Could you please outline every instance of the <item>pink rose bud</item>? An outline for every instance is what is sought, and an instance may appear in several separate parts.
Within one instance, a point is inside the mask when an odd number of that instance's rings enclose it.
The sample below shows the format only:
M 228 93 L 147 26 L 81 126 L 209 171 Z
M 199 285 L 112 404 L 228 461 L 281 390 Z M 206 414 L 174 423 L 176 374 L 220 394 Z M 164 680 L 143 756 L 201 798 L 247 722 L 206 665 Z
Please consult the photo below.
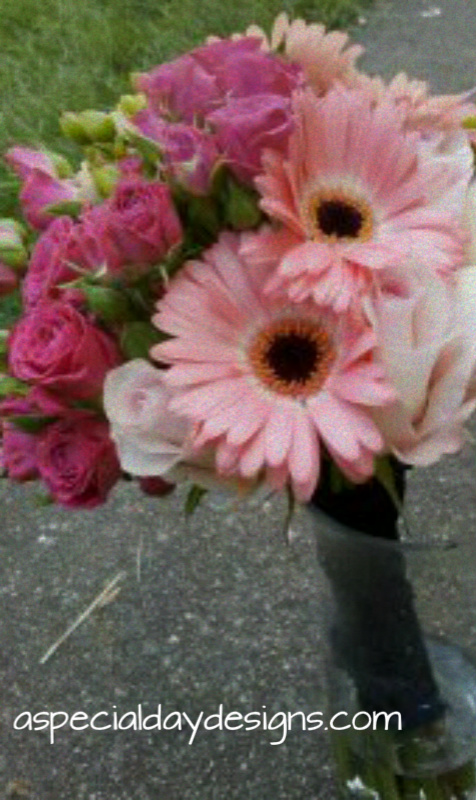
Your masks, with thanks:
M 106 373 L 120 362 L 120 356 L 115 340 L 88 320 L 72 306 L 62 301 L 52 301 L 38 304 L 14 326 L 9 342 L 9 366 L 11 374 L 18 379 L 72 399 L 86 399 L 96 397 L 101 391 Z
M 5 296 L 12 293 L 17 287 L 18 279 L 17 274 L 11 269 L 5 265 L 0 262 L 0 297 Z
M 159 476 L 153 476 L 149 477 L 145 477 L 139 478 L 139 484 L 143 493 L 150 496 L 156 496 L 160 497 L 165 496 L 173 492 L 175 488 L 175 484 L 168 481 Z
M 59 504 L 69 508 L 93 508 L 105 502 L 109 493 L 120 477 L 121 472 L 113 441 L 109 438 L 108 423 L 90 412 L 74 412 L 47 426 L 39 435 L 37 451 L 39 472 L 54 500 Z
M 37 449 L 38 437 L 22 430 L 13 423 L 5 420 L 2 426 L 2 454 L 3 466 L 11 480 L 22 482 L 38 478 L 37 459 Z
M 140 266 L 158 263 L 182 238 L 182 227 L 171 197 L 169 188 L 164 184 L 157 182 L 148 182 L 140 178 L 124 178 L 119 183 L 113 196 L 100 207 L 95 208 L 92 212 L 100 230 L 101 242 L 105 253 L 108 270 L 114 274 L 120 273 L 123 268 L 129 265 Z
M 48 207 L 67 201 L 74 201 L 78 199 L 78 189 L 72 180 L 64 178 L 69 166 L 65 160 L 52 154 L 20 147 L 15 147 L 8 151 L 5 157 L 6 163 L 22 178 L 23 184 L 20 194 L 20 201 L 24 216 L 32 227 L 41 230 L 47 227 L 54 219 L 54 215 L 48 212 Z

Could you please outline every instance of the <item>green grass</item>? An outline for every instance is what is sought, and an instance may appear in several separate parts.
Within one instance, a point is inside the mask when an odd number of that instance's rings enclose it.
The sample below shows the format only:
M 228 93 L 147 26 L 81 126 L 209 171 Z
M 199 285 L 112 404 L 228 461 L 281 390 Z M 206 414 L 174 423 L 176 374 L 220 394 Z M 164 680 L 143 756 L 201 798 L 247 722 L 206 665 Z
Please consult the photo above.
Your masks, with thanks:
M 0 19 L 0 153 L 16 142 L 36 146 L 41 143 L 66 154 L 73 154 L 59 132 L 58 119 L 62 110 L 107 109 L 114 105 L 119 95 L 130 90 L 129 73 L 144 70 L 173 57 L 199 44 L 210 34 L 224 35 L 243 30 L 253 21 L 269 29 L 273 18 L 283 9 L 291 16 L 301 16 L 310 21 L 321 21 L 330 27 L 345 27 L 355 22 L 357 15 L 371 0 L 220 0 L 2 0 Z M 14 212 L 15 183 L 0 163 L 0 217 Z

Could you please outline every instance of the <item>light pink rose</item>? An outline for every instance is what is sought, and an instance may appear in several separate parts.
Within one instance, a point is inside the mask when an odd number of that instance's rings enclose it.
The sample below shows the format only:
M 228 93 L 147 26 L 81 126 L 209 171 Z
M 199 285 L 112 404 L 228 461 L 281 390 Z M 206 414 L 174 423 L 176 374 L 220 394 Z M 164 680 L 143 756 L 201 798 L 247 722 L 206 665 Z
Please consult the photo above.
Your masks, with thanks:
M 16 273 L 11 269 L 5 265 L 0 262 L 0 297 L 5 296 L 12 293 L 16 289 L 18 282 L 18 277 Z
M 218 146 L 231 169 L 238 179 L 249 182 L 261 171 L 261 159 L 264 149 L 269 148 L 282 152 L 286 152 L 288 139 L 292 129 L 292 118 L 289 98 L 267 94 L 232 100 L 225 106 L 209 115 L 208 119 L 216 132 Z
M 464 441 L 464 424 L 476 405 L 476 267 L 466 267 L 457 272 L 455 285 L 449 286 L 436 278 L 419 285 L 417 279 L 406 295 L 399 297 L 382 294 L 375 302 L 373 323 L 377 334 L 380 358 L 397 393 L 398 400 L 386 407 L 375 411 L 375 419 L 389 449 L 403 462 L 423 466 L 435 463 L 443 454 L 458 452 Z
M 143 359 L 135 359 L 113 370 L 107 375 L 104 386 L 104 408 L 111 427 L 111 435 L 116 444 L 122 467 L 128 473 L 143 477 L 164 476 L 177 464 L 187 458 L 190 453 L 190 448 L 187 444 L 191 427 L 189 421 L 170 411 L 168 405 L 173 393 L 166 385 L 163 378 L 165 372 L 156 368 Z
M 141 266 L 156 263 L 182 240 L 182 227 L 167 185 L 157 182 L 148 182 L 139 178 L 124 178 L 118 184 L 114 194 L 103 205 L 92 210 L 90 214 L 91 220 L 98 228 L 102 247 L 105 253 L 108 270 L 113 274 L 118 274 L 126 265 Z
M 209 189 L 210 179 L 212 170 L 219 156 L 218 150 L 213 135 L 192 125 L 181 123 L 166 123 L 149 108 L 138 112 L 133 121 L 142 134 L 158 144 L 162 154 L 165 171 L 168 177 L 173 179 L 195 194 L 206 194 Z
M 208 447 L 199 451 L 192 449 L 192 421 L 170 410 L 169 405 L 175 393 L 164 381 L 165 370 L 157 369 L 144 359 L 135 359 L 111 371 L 106 378 L 104 389 L 104 406 L 111 428 L 111 436 L 115 442 L 122 467 L 126 472 L 140 477 L 143 490 L 159 494 L 168 488 L 155 480 L 159 477 L 165 478 L 166 484 L 189 481 L 208 489 L 229 488 L 245 492 L 254 487 L 255 482 L 221 476 L 216 474 L 214 453 Z
M 4 420 L 1 425 L 2 457 L 3 467 L 6 471 L 9 478 L 15 481 L 22 482 L 38 478 L 37 459 L 37 436 L 26 432 L 17 427 L 14 423 Z
M 9 341 L 9 367 L 12 374 L 19 379 L 72 399 L 84 399 L 94 397 L 100 393 L 106 373 L 120 362 L 120 356 L 115 340 L 91 322 L 69 304 L 61 301 L 39 303 L 19 321 L 13 329 Z
M 22 289 L 24 305 L 29 308 L 46 299 L 58 297 L 60 293 L 59 286 L 77 279 L 85 271 L 95 272 L 103 265 L 105 258 L 99 238 L 99 232 L 87 214 L 81 223 L 76 223 L 68 217 L 58 217 L 43 233 L 36 243 L 32 253 L 27 273 L 24 280 Z
M 61 505 L 71 508 L 93 508 L 105 502 L 107 496 L 120 477 L 120 467 L 113 443 L 110 438 L 107 423 L 92 413 L 76 411 L 47 426 L 38 436 L 37 456 L 39 473 L 55 501 Z

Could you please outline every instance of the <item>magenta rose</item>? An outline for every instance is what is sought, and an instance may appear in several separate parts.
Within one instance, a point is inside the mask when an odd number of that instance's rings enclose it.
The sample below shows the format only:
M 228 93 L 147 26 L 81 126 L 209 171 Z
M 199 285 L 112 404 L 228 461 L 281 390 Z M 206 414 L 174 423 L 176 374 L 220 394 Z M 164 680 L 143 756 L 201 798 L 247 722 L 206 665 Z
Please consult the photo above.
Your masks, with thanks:
M 71 508 L 93 508 L 105 502 L 110 491 L 119 479 L 121 472 L 114 445 L 109 436 L 108 423 L 91 413 L 77 411 L 47 426 L 39 435 L 37 451 L 38 470 L 54 500 L 61 505 Z
M 154 111 L 163 116 L 173 118 L 192 124 L 197 115 L 201 117 L 220 104 L 220 92 L 214 77 L 195 60 L 192 52 L 160 66 L 147 73 L 141 74 L 136 78 L 135 85 L 137 90 L 145 93 Z
M 15 481 L 22 482 L 38 478 L 37 459 L 37 450 L 38 436 L 26 432 L 17 427 L 14 423 L 4 420 L 2 426 L 2 457 L 3 467 L 6 471 L 9 478 Z
M 121 358 L 115 341 L 67 302 L 60 301 L 39 303 L 21 319 L 12 330 L 9 341 L 9 367 L 12 374 L 18 379 L 72 399 L 85 399 L 94 397 L 100 393 L 106 373 L 120 362 Z
M 261 41 L 254 37 L 246 37 L 236 40 L 226 39 L 208 44 L 193 51 L 194 58 L 201 66 L 215 76 L 222 100 L 226 105 L 227 99 L 250 97 L 260 94 L 273 94 L 289 97 L 296 88 L 303 84 L 304 78 L 302 70 L 298 65 L 286 61 L 276 54 L 263 52 L 261 48 Z
M 219 155 L 213 135 L 192 125 L 181 123 L 167 123 L 159 117 L 150 109 L 144 109 L 135 116 L 134 123 L 145 136 L 158 143 L 162 154 L 166 174 L 195 194 L 207 194 L 209 187 L 211 174 Z
M 218 146 L 231 169 L 238 179 L 249 182 L 260 172 L 262 152 L 268 148 L 285 152 L 292 127 L 292 119 L 290 101 L 278 95 L 258 95 L 251 97 L 232 100 L 227 105 L 211 114 L 208 119 L 215 129 Z
M 23 300 L 26 307 L 30 308 L 45 299 L 58 297 L 60 293 L 59 286 L 79 278 L 84 271 L 94 272 L 99 270 L 105 259 L 100 243 L 99 232 L 87 214 L 81 223 L 77 223 L 65 216 L 57 218 L 39 238 L 33 250 L 28 270 L 23 283 Z
M 97 207 L 91 211 L 91 216 L 100 230 L 101 244 L 106 256 L 108 270 L 114 274 L 120 273 L 123 268 L 130 265 L 138 266 L 153 264 L 165 256 L 173 246 L 177 245 L 182 239 L 182 227 L 167 185 L 157 182 L 148 182 L 140 178 L 124 178 L 119 182 L 113 195 L 101 206 Z
M 246 37 L 236 40 L 226 39 L 202 46 L 181 57 L 139 76 L 136 80 L 136 88 L 146 94 L 153 109 L 160 115 L 193 124 L 197 118 L 203 119 L 210 113 L 228 103 L 229 99 L 270 93 L 288 97 L 303 81 L 303 73 L 299 66 L 286 62 L 277 55 L 262 52 L 260 39 L 253 37 Z

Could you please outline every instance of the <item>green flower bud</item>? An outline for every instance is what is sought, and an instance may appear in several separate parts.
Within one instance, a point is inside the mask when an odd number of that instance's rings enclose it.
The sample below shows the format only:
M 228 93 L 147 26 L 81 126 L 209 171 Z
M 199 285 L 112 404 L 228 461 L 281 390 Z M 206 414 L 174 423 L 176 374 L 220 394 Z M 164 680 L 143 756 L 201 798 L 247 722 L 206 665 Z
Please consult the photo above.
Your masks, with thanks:
M 120 171 L 116 165 L 112 163 L 108 163 L 98 167 L 91 167 L 91 172 L 95 188 L 99 195 L 103 198 L 109 197 L 114 191 L 116 185 L 120 177 Z
M 113 120 L 109 114 L 103 112 L 92 110 L 85 111 L 76 113 L 70 112 L 65 112 L 60 119 L 60 127 L 65 136 L 82 145 L 97 142 L 113 142 L 116 132 Z
M 69 178 L 74 174 L 73 168 L 67 159 L 62 155 L 49 150 L 46 150 L 47 154 L 51 159 L 55 168 L 57 178 L 61 180 Z
M 23 228 L 15 220 L 4 218 L 0 220 L 0 261 L 7 266 L 14 270 L 18 270 L 26 265 L 28 258 L 28 253 L 24 245 L 23 240 L 25 234 Z
M 137 113 L 147 107 L 147 99 L 145 95 L 141 93 L 121 96 L 120 100 L 117 106 L 118 111 L 122 112 L 126 117 L 133 117 Z

